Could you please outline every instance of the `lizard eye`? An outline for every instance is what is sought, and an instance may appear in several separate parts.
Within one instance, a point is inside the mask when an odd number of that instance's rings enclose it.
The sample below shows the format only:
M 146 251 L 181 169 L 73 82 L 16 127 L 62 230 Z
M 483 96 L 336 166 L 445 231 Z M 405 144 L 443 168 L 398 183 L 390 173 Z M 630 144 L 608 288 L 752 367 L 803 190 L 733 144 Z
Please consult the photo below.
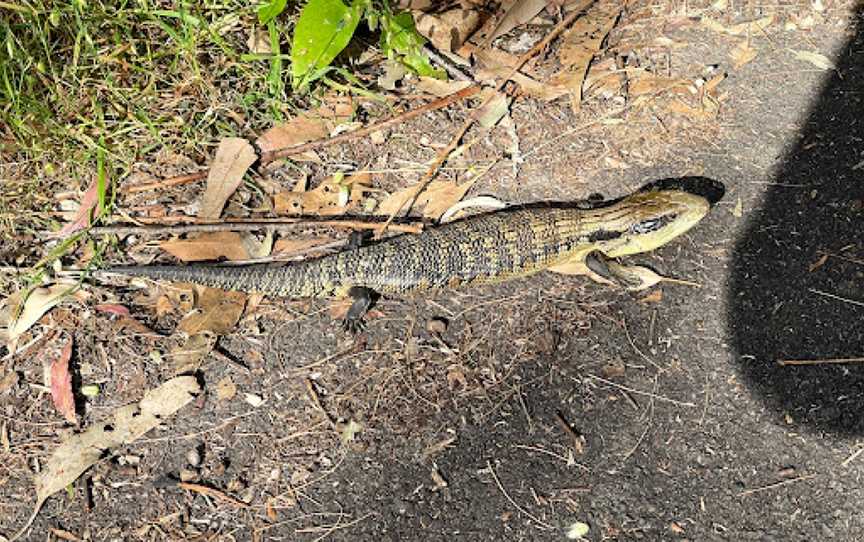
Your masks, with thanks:
M 676 216 L 674 215 L 666 215 L 661 217 L 644 220 L 632 226 L 631 231 L 637 234 L 646 234 L 657 230 L 675 220 Z

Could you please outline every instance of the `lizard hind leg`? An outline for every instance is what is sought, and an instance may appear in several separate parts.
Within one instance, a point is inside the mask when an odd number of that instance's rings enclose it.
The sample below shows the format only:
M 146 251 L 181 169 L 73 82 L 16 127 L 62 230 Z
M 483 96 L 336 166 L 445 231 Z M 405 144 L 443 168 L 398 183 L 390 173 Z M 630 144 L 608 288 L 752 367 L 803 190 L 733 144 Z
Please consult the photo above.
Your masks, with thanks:
M 342 323 L 344 329 L 352 333 L 357 333 L 363 330 L 364 326 L 363 318 L 367 312 L 377 300 L 380 296 L 373 290 L 365 287 L 353 286 L 348 291 L 348 295 L 354 300 L 346 315 Z

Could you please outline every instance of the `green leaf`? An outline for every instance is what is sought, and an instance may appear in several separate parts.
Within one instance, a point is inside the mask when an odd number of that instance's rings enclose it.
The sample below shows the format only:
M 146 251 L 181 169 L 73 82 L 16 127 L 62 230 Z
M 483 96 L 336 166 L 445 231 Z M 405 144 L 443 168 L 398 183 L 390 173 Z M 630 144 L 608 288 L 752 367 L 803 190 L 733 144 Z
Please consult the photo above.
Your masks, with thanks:
M 292 83 L 295 89 L 302 88 L 315 78 L 320 77 L 335 58 L 349 43 L 360 21 L 366 2 L 362 0 L 353 0 L 351 7 L 347 6 L 340 0 L 309 0 L 303 9 L 295 27 L 291 50 L 292 70 Z
M 258 15 L 259 23 L 264 25 L 277 17 L 286 7 L 287 0 L 270 0 L 258 8 Z
M 426 40 L 416 30 L 412 15 L 406 11 L 395 15 L 390 13 L 383 13 L 380 21 L 382 29 L 381 42 L 382 51 L 389 57 L 397 59 L 421 76 L 427 76 L 439 78 L 446 78 L 443 70 L 433 68 L 427 56 L 423 53 L 422 48 Z

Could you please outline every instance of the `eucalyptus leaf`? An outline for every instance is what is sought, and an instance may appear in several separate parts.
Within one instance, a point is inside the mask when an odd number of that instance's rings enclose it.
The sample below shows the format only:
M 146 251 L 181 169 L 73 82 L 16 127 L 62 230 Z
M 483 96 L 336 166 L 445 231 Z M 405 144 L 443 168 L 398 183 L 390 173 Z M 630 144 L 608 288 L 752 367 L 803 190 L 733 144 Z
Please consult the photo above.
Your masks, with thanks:
M 303 88 L 312 80 L 326 73 L 326 69 L 350 41 L 361 19 L 363 11 L 367 4 L 366 0 L 353 0 L 349 7 L 340 0 L 309 0 L 303 9 L 295 27 L 291 50 L 292 72 L 292 83 L 295 89 Z

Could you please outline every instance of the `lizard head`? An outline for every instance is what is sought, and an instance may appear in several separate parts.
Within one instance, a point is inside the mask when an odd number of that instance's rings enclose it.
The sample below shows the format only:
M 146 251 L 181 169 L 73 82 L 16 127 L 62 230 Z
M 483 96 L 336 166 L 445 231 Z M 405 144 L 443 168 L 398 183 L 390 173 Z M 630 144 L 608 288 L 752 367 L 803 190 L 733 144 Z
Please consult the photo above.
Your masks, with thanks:
M 709 201 L 701 196 L 680 190 L 666 189 L 647 192 L 639 192 L 626 197 L 609 206 L 596 210 L 597 215 L 594 222 L 598 227 L 589 233 L 589 239 L 596 248 L 612 258 L 651 251 L 665 244 L 689 230 L 707 214 L 710 208 Z

